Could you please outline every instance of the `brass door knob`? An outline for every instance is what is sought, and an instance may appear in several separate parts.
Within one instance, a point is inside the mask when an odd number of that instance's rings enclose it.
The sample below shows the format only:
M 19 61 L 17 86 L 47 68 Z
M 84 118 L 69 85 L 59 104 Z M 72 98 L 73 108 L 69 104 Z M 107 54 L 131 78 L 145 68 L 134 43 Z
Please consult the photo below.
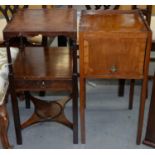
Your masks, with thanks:
M 43 86 L 41 87 L 45 87 L 45 82 L 43 80 L 41 85 Z
M 117 72 L 118 69 L 117 68 L 115 65 L 113 65 L 110 70 L 111 70 L 112 73 Z

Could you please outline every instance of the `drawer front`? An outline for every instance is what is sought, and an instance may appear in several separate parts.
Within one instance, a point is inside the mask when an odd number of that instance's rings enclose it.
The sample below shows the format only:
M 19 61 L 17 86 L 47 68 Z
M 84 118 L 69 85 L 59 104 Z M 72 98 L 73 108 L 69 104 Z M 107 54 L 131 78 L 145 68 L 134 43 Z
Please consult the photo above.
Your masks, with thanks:
M 124 77 L 137 76 L 142 76 L 143 74 L 143 70 L 145 53 L 146 39 L 144 38 L 121 38 L 113 37 L 109 38 L 97 37 L 87 37 L 87 39 L 84 39 L 83 49 L 81 54 L 83 58 L 82 57 L 83 69 L 83 74 L 89 76 L 113 76 L 120 77 L 118 76 Z
M 63 91 L 70 91 L 68 92 L 72 91 L 72 81 L 67 81 L 63 80 L 65 81 L 53 80 L 54 81 L 46 80 L 25 80 L 21 79 L 23 80 L 15 80 L 15 86 L 17 91 L 24 91 L 29 90 L 33 91 L 48 90 Z

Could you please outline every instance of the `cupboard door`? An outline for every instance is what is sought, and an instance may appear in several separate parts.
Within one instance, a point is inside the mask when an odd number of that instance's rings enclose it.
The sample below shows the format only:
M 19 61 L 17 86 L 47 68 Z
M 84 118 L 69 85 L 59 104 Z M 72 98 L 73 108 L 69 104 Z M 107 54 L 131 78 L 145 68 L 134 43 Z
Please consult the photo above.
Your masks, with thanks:
M 95 76 L 105 76 L 122 77 L 126 78 L 131 76 L 134 77 L 138 77 L 143 75 L 143 69 L 145 53 L 145 49 L 146 39 L 144 38 L 118 38 L 117 36 L 109 38 L 100 37 L 96 36 L 92 37 L 93 36 L 85 38 L 84 37 L 83 56 L 84 74 L 90 76 L 88 75 Z

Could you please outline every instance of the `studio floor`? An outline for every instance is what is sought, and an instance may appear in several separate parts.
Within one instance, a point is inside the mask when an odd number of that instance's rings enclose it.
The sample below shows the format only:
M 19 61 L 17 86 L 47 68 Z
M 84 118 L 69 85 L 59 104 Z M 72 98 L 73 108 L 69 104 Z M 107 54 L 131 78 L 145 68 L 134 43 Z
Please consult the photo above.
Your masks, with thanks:
M 23 145 L 17 145 L 16 142 L 13 122 L 10 98 L 7 105 L 10 119 L 9 131 L 8 131 L 10 143 L 14 146 L 15 149 L 146 149 L 151 148 L 143 144 L 139 145 L 140 146 L 136 145 L 136 138 L 137 126 L 139 103 L 141 86 L 140 85 L 140 81 L 135 85 L 134 105 L 133 110 L 128 110 L 129 86 L 127 80 L 125 88 L 125 93 L 124 97 L 118 97 L 117 93 L 118 91 L 118 81 L 116 80 L 111 81 L 100 80 L 96 80 L 92 81 L 87 81 L 87 97 L 86 120 L 86 144 L 80 144 L 80 130 L 79 131 L 79 144 L 73 144 L 72 139 L 72 131 L 66 127 L 54 122 L 50 122 L 40 123 L 27 128 L 22 131 L 23 141 Z M 31 106 L 31 109 L 25 109 L 25 101 L 19 102 L 21 119 L 22 122 L 28 118 L 32 114 L 33 110 L 33 106 Z M 142 140 L 144 140 L 149 106 L 150 102 L 151 92 L 152 87 L 152 83 L 150 80 L 149 87 L 148 98 L 146 102 L 144 127 Z M 61 96 L 52 92 L 48 92 L 43 98 L 47 100 L 53 100 L 57 98 L 60 98 L 66 94 L 61 94 Z M 72 113 L 71 111 L 72 107 L 71 101 L 67 104 L 65 112 L 68 118 L 72 121 Z M 78 128 L 80 129 L 80 123 Z

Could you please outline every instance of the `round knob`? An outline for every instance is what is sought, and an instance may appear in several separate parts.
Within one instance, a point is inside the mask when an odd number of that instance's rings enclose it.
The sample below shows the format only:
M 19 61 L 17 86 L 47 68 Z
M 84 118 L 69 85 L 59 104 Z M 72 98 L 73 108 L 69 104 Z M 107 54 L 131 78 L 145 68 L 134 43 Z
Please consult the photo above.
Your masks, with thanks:
M 45 82 L 43 80 L 42 82 L 42 86 L 44 87 L 45 86 Z
M 112 74 L 113 73 L 117 71 L 117 67 L 114 65 L 113 65 L 110 70 L 111 70 Z

